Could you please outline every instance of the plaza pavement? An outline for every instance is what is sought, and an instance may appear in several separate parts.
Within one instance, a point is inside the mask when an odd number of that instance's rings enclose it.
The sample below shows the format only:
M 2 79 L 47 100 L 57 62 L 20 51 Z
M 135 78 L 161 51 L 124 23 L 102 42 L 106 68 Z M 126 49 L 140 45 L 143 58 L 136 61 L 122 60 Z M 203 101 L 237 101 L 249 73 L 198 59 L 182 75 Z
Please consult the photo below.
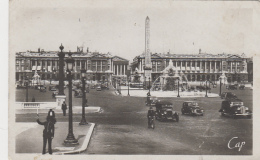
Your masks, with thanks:
M 63 143 L 68 133 L 68 122 L 60 122 L 58 121 L 55 125 L 55 134 L 54 138 L 52 142 L 52 146 L 53 154 L 75 154 L 80 153 L 86 150 L 90 140 L 92 133 L 94 129 L 95 123 L 89 123 L 86 125 L 79 125 L 79 122 L 73 122 L 73 130 L 75 138 L 78 139 L 79 145 L 73 146 L 68 146 Z M 41 154 L 42 150 L 43 143 L 43 139 L 42 134 L 44 127 L 36 122 L 36 115 L 35 116 L 35 123 L 15 123 L 16 133 L 16 153 L 28 153 Z M 17 109 L 15 114 L 36 114 L 37 110 L 35 109 Z M 93 106 L 85 107 L 85 113 L 92 113 L 101 111 L 100 107 Z M 40 116 L 40 121 L 45 121 L 46 116 L 49 110 L 50 109 L 39 109 L 38 112 Z M 73 106 L 73 114 L 82 114 L 82 106 Z M 63 113 L 61 109 L 57 108 L 58 109 L 54 109 L 55 113 Z M 48 147 L 46 147 L 46 153 L 48 153 Z M 68 109 L 67 111 L 67 117 L 68 115 Z M 29 134 L 29 139 L 28 137 Z
M 94 123 L 89 123 L 86 125 L 79 125 L 79 122 L 74 122 L 73 125 L 73 132 L 76 139 L 78 140 L 79 144 L 77 145 L 66 145 L 64 144 L 64 140 L 66 139 L 68 132 L 68 122 L 57 122 L 55 125 L 55 133 L 54 138 L 52 141 L 52 147 L 53 155 L 74 154 L 80 153 L 85 151 L 87 149 L 92 133 L 94 129 L 95 125 Z M 41 124 L 40 126 L 35 120 L 35 123 L 17 123 L 15 124 L 16 132 L 16 141 L 15 152 L 19 154 L 25 153 L 28 154 L 42 154 L 43 140 L 42 133 L 44 128 Z M 46 154 L 50 154 L 48 152 L 48 145 L 47 143 L 46 150 Z M 44 121 L 44 117 L 40 117 L 40 121 Z

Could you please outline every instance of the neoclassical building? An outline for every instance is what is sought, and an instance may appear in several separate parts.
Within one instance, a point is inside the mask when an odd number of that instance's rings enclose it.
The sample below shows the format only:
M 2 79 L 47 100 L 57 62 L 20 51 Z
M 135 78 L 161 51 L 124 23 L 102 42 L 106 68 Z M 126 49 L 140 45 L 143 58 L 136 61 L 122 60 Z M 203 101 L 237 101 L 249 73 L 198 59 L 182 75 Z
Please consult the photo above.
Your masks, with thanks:
M 152 72 L 151 81 L 155 81 L 157 78 L 163 74 L 163 70 L 169 65 L 170 60 L 172 61 L 174 69 L 173 68 L 174 72 L 178 72 L 186 75 L 188 81 L 203 81 L 207 80 L 214 81 L 218 81 L 220 76 L 225 73 L 228 82 L 232 82 L 236 81 L 241 82 L 243 81 L 246 82 L 248 81 L 248 75 L 247 64 L 250 60 L 244 54 L 238 55 L 228 54 L 222 53 L 224 54 L 213 54 L 201 53 L 201 51 L 197 54 L 171 54 L 169 53 L 165 54 L 151 53 Z M 140 81 L 144 81 L 145 77 L 144 76 L 145 72 L 144 68 L 145 64 L 145 54 L 142 54 L 136 57 L 135 57 L 131 66 L 132 75 L 140 75 L 135 77 L 140 79 Z
M 73 71 L 73 79 L 81 79 L 81 70 L 82 68 L 86 69 L 87 73 L 87 80 L 98 81 L 111 81 L 112 76 L 125 76 L 129 63 L 129 61 L 125 59 L 118 56 L 113 56 L 109 53 L 89 52 L 87 48 L 87 52 L 83 52 L 83 49 L 77 48 L 77 52 L 71 52 L 72 56 L 75 60 Z M 38 51 L 34 51 L 20 52 L 16 53 L 16 81 L 23 81 L 27 76 L 30 80 L 36 72 L 42 80 L 58 80 L 59 62 L 58 51 L 46 51 L 38 49 Z M 65 52 L 65 60 L 68 56 L 68 52 Z M 63 70 L 66 71 L 66 62 Z

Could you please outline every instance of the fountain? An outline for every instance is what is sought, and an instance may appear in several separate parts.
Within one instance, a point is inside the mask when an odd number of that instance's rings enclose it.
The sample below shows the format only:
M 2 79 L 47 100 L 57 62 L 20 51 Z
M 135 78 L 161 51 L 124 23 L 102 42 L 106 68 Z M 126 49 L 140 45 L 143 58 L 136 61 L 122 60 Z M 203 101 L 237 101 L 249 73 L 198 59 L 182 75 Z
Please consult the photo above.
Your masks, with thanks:
M 191 91 L 187 88 L 191 88 L 187 78 L 185 74 L 176 67 L 172 65 L 174 64 L 173 63 L 171 59 L 168 66 L 162 71 L 162 75 L 157 78 L 152 84 L 151 86 L 151 90 L 150 94 L 153 96 L 158 97 L 177 97 L 178 93 L 178 81 L 179 83 L 179 93 L 180 97 L 205 97 L 205 91 L 199 92 L 201 91 Z M 131 96 L 140 97 L 146 97 L 147 95 L 147 90 L 142 89 L 140 90 L 132 90 L 132 92 L 130 88 L 130 94 Z M 122 88 L 122 96 L 127 96 L 127 88 Z M 208 93 L 208 97 L 218 97 L 219 95 L 215 93 Z M 136 73 L 136 78 L 140 78 L 138 77 Z

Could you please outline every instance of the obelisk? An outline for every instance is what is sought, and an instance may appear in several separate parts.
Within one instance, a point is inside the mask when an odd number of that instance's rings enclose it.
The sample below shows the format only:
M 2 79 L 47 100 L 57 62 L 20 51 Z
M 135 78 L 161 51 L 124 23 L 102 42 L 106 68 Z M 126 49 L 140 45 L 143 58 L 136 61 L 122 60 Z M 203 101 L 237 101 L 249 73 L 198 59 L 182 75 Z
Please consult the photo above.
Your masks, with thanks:
M 144 78 L 146 86 L 146 88 L 147 88 L 149 84 L 149 82 L 151 86 L 152 80 L 151 74 L 152 68 L 151 60 L 150 45 L 150 20 L 148 16 L 147 15 L 145 22 L 145 58 L 144 75 L 145 77 Z M 150 79 L 150 83 L 149 81 Z

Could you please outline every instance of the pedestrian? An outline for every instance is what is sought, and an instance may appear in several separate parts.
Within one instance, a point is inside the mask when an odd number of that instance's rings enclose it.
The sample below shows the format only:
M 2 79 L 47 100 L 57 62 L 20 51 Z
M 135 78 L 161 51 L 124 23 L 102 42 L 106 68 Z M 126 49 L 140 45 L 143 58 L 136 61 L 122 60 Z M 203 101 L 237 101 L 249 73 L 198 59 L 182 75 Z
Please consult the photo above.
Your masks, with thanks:
M 32 102 L 35 102 L 35 97 L 33 95 L 32 100 Z
M 43 136 L 43 147 L 42 154 L 45 154 L 46 152 L 46 145 L 48 140 L 48 150 L 49 154 L 52 154 L 52 140 L 54 137 L 54 129 L 55 131 L 54 125 L 56 121 L 55 118 L 52 118 L 49 116 L 46 117 L 46 121 L 42 122 L 39 120 L 39 116 L 37 114 L 37 123 L 41 125 L 44 125 Z
M 55 119 L 55 113 L 51 108 L 48 113 L 48 115 L 51 119 Z
M 63 116 L 66 116 L 67 105 L 66 105 L 65 101 L 63 101 L 62 108 L 63 112 Z

